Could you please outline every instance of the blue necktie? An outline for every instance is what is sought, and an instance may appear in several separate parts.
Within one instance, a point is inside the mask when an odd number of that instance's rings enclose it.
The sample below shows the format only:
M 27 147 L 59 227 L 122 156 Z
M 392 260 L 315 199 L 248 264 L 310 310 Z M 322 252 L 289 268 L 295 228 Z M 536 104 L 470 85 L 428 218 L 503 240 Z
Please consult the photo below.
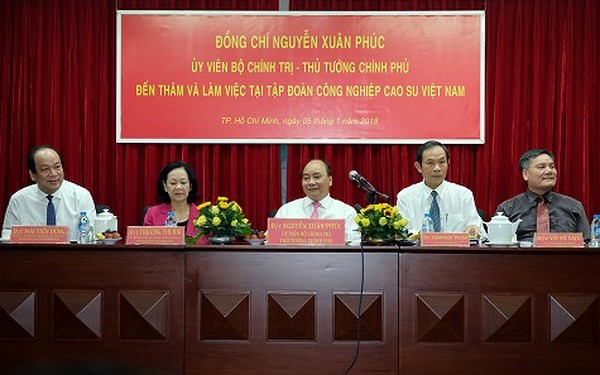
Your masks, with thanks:
M 46 198 L 48 199 L 48 202 L 46 216 L 46 224 L 49 225 L 56 225 L 56 216 L 55 209 L 54 205 L 52 201 L 53 197 L 52 195 L 48 195 Z
M 431 192 L 432 198 L 432 203 L 430 209 L 430 214 L 433 221 L 433 224 L 435 232 L 441 232 L 440 213 L 439 206 L 437 200 L 437 196 L 438 194 L 435 190 Z

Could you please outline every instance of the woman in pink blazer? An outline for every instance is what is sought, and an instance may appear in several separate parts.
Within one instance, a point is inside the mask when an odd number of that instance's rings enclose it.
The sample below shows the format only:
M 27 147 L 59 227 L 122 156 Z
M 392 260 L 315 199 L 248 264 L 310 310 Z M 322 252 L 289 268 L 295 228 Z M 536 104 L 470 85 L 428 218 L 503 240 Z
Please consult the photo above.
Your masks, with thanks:
M 197 233 L 194 227 L 194 221 L 198 216 L 198 211 L 195 202 L 198 197 L 198 184 L 196 174 L 185 162 L 177 161 L 169 164 L 163 168 L 159 174 L 157 181 L 157 200 L 159 204 L 149 208 L 144 218 L 144 225 L 155 226 L 163 226 L 168 215 L 168 212 L 174 212 L 178 226 L 186 226 L 186 236 L 194 237 Z M 206 238 L 201 238 L 196 244 L 207 244 L 208 242 Z

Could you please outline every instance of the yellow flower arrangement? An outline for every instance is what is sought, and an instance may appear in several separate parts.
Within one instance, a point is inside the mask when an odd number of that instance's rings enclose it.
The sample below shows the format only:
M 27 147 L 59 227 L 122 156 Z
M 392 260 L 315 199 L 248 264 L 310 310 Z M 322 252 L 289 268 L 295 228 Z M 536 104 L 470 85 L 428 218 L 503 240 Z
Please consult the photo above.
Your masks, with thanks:
M 241 207 L 237 202 L 231 201 L 226 197 L 218 197 L 216 203 L 208 201 L 197 206 L 199 213 L 198 217 L 194 221 L 195 228 L 199 231 L 196 240 L 200 237 L 209 235 L 218 236 L 234 236 L 243 237 L 249 235 L 252 231 L 250 222 L 245 216 Z
M 408 224 L 408 219 L 400 214 L 397 206 L 392 206 L 387 203 L 372 204 L 363 209 L 356 215 L 355 219 L 364 240 L 371 239 L 381 239 L 386 240 L 405 239 L 409 236 L 406 228 Z

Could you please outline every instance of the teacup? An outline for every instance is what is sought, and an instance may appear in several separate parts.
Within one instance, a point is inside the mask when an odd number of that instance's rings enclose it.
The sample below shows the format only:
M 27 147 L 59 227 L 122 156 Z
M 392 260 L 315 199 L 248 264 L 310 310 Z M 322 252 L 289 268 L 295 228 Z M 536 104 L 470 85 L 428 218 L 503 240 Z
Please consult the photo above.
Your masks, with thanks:
M 11 229 L 2 229 L 2 235 L 1 237 L 2 241 L 8 241 L 10 238 L 11 233 Z

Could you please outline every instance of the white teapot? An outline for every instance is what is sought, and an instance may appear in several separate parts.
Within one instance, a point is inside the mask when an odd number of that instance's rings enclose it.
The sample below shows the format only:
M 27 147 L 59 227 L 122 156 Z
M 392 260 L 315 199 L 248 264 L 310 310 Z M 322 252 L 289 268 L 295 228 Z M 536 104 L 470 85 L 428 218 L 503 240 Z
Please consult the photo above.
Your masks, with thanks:
M 516 242 L 516 231 L 522 219 L 519 219 L 512 223 L 502 212 L 498 212 L 489 222 L 482 222 L 481 227 L 481 232 L 487 232 L 489 242 L 493 244 L 510 244 Z M 485 224 L 487 227 L 487 231 L 482 231 Z
M 108 230 L 117 231 L 118 224 L 117 217 L 110 213 L 108 209 L 104 209 L 102 213 L 98 214 L 94 223 L 94 229 L 96 233 L 103 233 Z

